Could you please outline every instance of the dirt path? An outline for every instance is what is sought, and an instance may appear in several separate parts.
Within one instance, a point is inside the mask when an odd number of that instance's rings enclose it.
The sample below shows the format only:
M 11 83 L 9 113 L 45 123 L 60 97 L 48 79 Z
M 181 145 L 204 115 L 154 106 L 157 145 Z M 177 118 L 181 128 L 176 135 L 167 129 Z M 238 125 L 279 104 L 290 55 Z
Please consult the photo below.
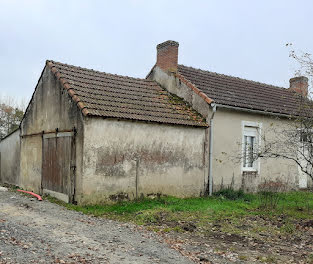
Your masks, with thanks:
M 87 216 L 77 212 L 71 211 L 46 201 L 39 202 L 19 194 L 7 191 L 7 192 L 0 191 L 0 263 L 181 263 L 192 263 L 186 258 L 185 258 L 176 251 L 159 242 L 155 238 L 151 237 L 144 232 L 139 232 L 135 226 L 127 224 L 123 224 L 113 221 Z

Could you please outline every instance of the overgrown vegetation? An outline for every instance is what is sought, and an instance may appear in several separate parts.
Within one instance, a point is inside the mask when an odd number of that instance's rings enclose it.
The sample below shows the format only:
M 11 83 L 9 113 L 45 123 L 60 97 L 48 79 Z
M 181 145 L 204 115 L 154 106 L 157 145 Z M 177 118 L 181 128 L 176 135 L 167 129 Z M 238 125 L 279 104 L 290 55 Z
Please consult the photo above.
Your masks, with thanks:
M 313 192 L 293 192 L 283 193 L 266 191 L 256 194 L 246 194 L 240 190 L 236 191 L 229 189 L 225 189 L 216 193 L 211 197 L 181 199 L 172 197 L 163 197 L 152 199 L 145 199 L 134 201 L 122 201 L 115 204 L 110 204 L 78 206 L 64 203 L 50 197 L 48 199 L 73 210 L 96 216 L 103 216 L 110 219 L 134 223 L 140 225 L 144 225 L 146 229 L 157 232 L 169 243 L 177 243 L 174 248 L 180 248 L 182 241 L 196 241 L 197 245 L 196 251 L 186 255 L 195 254 L 200 261 L 199 252 L 207 255 L 208 245 L 213 249 L 214 254 L 233 257 L 236 255 L 238 261 L 248 263 L 301 263 L 313 263 L 310 256 L 313 233 Z M 301 241 L 301 247 L 299 247 L 299 241 Z M 270 248 L 276 250 L 271 252 Z M 293 255 L 290 255 L 291 250 Z
M 250 201 L 251 200 L 253 196 L 249 195 L 250 194 L 245 194 L 243 190 L 242 189 L 238 190 L 234 190 L 232 187 L 222 188 L 221 190 L 214 193 L 214 196 L 223 198 L 231 200 L 238 200 L 242 199 L 248 201 Z
M 192 219 L 199 224 L 205 221 L 214 221 L 223 219 L 249 216 L 254 215 L 271 216 L 271 217 L 283 215 L 291 219 L 311 219 L 313 216 L 313 192 L 297 192 L 279 193 L 271 194 L 271 192 L 255 194 L 246 194 L 241 191 L 234 191 L 230 189 L 218 191 L 213 197 L 189 198 L 182 199 L 173 197 L 162 197 L 154 199 L 142 199 L 134 201 L 123 201 L 113 204 L 89 205 L 81 206 L 70 204 L 66 204 L 51 197 L 48 197 L 49 200 L 64 206 L 69 209 L 78 211 L 95 216 L 105 216 L 124 221 L 130 221 L 139 224 L 147 224 L 160 222 L 160 216 L 165 220 L 179 220 L 183 221 Z M 266 198 L 266 202 L 262 201 L 264 196 L 275 196 L 275 202 L 268 201 L 272 198 Z M 277 204 L 274 206 L 264 206 L 264 204 L 271 204 L 273 203 Z

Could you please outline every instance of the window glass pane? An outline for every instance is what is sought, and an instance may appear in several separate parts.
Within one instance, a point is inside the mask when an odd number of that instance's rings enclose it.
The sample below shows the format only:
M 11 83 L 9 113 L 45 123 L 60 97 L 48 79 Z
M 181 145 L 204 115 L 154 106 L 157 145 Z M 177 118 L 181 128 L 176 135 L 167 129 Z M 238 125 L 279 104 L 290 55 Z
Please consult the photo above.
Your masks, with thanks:
M 251 163 L 250 160 L 251 160 L 250 153 L 251 153 L 250 150 L 251 146 L 250 148 L 251 141 L 251 137 L 249 137 L 251 136 L 247 137 L 247 167 L 251 167 L 250 164 Z
M 247 136 L 247 167 L 251 167 L 251 164 L 250 166 L 251 162 L 251 136 Z
M 249 137 L 249 156 L 248 154 L 249 158 L 248 167 L 253 167 L 253 160 L 254 148 L 254 144 L 255 138 L 253 137 Z
M 258 163 L 258 160 L 253 160 L 257 158 L 255 154 L 258 150 L 258 128 L 256 127 L 250 126 L 246 126 L 244 127 L 243 136 L 243 155 L 242 164 L 243 168 L 251 169 L 256 167 Z
M 247 136 L 244 136 L 244 140 L 243 153 L 243 167 L 246 167 L 246 162 L 247 154 L 246 156 L 247 148 Z

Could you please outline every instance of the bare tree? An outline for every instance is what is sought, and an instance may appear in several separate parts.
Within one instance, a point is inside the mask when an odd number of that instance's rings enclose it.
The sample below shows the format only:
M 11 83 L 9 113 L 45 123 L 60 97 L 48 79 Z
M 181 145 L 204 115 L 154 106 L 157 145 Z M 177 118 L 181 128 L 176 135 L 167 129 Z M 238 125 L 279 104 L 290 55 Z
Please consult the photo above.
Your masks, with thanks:
M 299 70 L 297 70 L 296 75 L 307 77 L 311 85 L 309 85 L 307 96 L 304 96 L 296 94 L 298 105 L 295 106 L 295 112 L 289 116 L 290 121 L 285 127 L 276 127 L 273 121 L 273 127 L 271 127 L 271 137 L 265 130 L 260 137 L 262 141 L 262 146 L 250 146 L 251 150 L 248 152 L 253 160 L 270 158 L 281 158 L 294 161 L 299 167 L 302 172 L 313 180 L 313 111 L 312 90 L 313 68 L 313 60 L 310 53 L 297 52 L 292 48 L 292 44 L 287 44 L 290 49 L 290 57 L 294 59 L 299 64 Z
M 271 129 L 271 137 L 269 137 L 266 130 L 261 136 L 262 146 L 255 148 L 253 155 L 253 159 L 256 160 L 259 158 L 281 158 L 294 161 L 299 167 L 301 171 L 311 178 L 313 181 L 313 138 L 312 134 L 313 130 L 313 120 L 312 116 L 294 116 L 290 117 L 290 123 L 282 128 L 274 125 Z
M 19 103 L 11 97 L 1 97 L 0 100 L 0 140 L 7 135 L 19 127 L 20 122 L 23 118 L 24 112 L 25 107 L 23 102 Z
M 297 65 L 297 69 L 295 73 L 295 75 L 300 76 L 304 76 L 308 77 L 309 81 L 311 84 L 309 87 L 309 92 L 308 96 L 311 100 L 312 98 L 312 93 L 313 85 L 312 87 L 313 81 L 313 62 L 312 55 L 309 53 L 301 51 L 297 51 L 293 48 L 293 44 L 291 43 L 287 43 L 286 45 L 289 49 L 289 57 L 293 59 L 296 63 Z

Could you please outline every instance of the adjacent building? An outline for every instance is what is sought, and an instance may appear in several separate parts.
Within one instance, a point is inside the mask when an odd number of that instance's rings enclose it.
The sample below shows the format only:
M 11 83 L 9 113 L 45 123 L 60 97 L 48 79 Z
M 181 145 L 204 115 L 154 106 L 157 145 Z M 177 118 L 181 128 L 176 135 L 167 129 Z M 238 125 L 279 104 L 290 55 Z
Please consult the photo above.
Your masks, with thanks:
M 143 196 L 170 195 L 184 197 L 203 195 L 227 186 L 248 191 L 257 191 L 259 185 L 266 181 L 280 182 L 291 188 L 308 187 L 311 183 L 294 162 L 282 158 L 253 160 L 251 148 L 263 144 L 261 135 L 274 136 L 273 126 L 281 128 L 290 124 L 300 93 L 303 98 L 307 95 L 307 79 L 300 77 L 291 79 L 291 87 L 288 89 L 264 84 L 193 68 L 178 64 L 178 43 L 174 41 L 167 41 L 157 46 L 157 61 L 145 80 L 100 72 L 53 61 L 47 61 L 19 129 L 0 142 L 0 176 L 1 182 L 13 184 L 38 193 L 47 193 L 67 202 L 88 203 L 97 203 L 107 200 L 132 199 Z

